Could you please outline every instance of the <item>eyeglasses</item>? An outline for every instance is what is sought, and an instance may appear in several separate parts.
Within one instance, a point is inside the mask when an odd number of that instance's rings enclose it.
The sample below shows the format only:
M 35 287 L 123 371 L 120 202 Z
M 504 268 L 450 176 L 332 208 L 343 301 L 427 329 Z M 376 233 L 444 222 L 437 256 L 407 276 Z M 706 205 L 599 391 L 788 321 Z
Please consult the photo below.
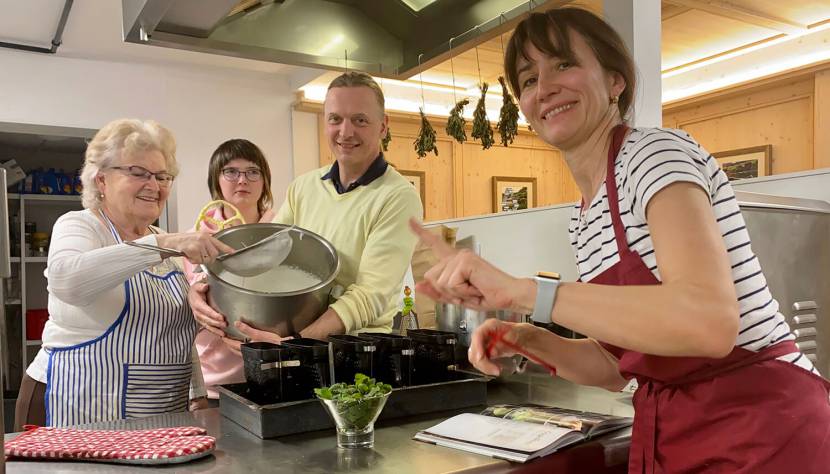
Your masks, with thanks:
M 241 170 L 236 168 L 222 168 L 222 174 L 224 178 L 230 181 L 237 181 L 242 173 L 244 174 L 247 181 L 253 182 L 258 181 L 262 178 L 262 171 L 257 168 L 250 168 L 245 170 Z
M 136 179 L 147 182 L 149 181 L 151 177 L 155 177 L 157 182 L 160 187 L 169 187 L 172 183 L 175 177 L 171 174 L 166 172 L 159 172 L 155 173 L 150 171 L 143 167 L 135 165 L 129 166 L 112 166 L 108 168 L 119 170 L 125 172 L 130 176 Z

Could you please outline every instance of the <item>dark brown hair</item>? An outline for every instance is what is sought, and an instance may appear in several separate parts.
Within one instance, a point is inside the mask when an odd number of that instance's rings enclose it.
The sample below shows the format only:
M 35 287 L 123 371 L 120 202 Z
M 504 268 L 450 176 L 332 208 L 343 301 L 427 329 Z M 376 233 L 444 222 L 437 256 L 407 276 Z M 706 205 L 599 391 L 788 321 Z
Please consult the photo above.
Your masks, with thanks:
M 212 154 L 209 165 L 208 186 L 213 200 L 224 199 L 219 183 L 223 168 L 231 161 L 235 159 L 243 159 L 253 163 L 262 171 L 263 189 L 257 204 L 258 210 L 260 214 L 271 207 L 273 200 L 271 189 L 271 174 L 269 165 L 262 152 L 256 145 L 246 139 L 231 139 L 221 144 Z
M 571 62 L 577 63 L 568 32 L 573 31 L 583 37 L 593 52 L 599 63 L 606 71 L 619 73 L 625 80 L 626 86 L 619 98 L 618 108 L 623 119 L 633 104 L 636 87 L 636 69 L 630 53 L 618 33 L 606 22 L 590 11 L 572 7 L 552 8 L 545 13 L 533 13 L 516 27 L 505 52 L 504 67 L 510 86 L 516 98 L 520 97 L 521 91 L 518 80 L 517 61 L 520 56 L 528 61 L 525 49 L 530 43 L 542 53 Z
M 358 71 L 348 71 L 333 79 L 329 85 L 327 91 L 333 88 L 346 87 L 357 87 L 361 86 L 368 87 L 374 94 L 381 109 L 381 113 L 385 114 L 385 98 L 382 90 L 375 80 L 368 74 Z

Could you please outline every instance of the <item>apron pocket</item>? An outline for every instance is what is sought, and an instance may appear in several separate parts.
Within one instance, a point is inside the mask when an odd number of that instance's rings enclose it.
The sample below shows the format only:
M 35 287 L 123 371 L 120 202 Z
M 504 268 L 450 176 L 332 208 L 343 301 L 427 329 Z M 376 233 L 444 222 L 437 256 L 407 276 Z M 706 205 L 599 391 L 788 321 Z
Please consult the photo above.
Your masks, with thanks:
M 189 400 L 189 391 L 192 367 L 191 363 L 185 364 L 125 364 L 124 389 L 124 395 L 122 405 L 122 418 L 136 418 L 168 413 L 186 411 Z

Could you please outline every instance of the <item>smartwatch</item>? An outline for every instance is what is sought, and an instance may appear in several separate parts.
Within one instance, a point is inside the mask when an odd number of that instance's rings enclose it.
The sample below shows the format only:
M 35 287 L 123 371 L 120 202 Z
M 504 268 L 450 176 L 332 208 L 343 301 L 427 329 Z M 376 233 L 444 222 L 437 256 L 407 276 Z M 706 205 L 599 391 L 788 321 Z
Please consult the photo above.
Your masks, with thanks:
M 551 315 L 560 281 L 560 274 L 553 272 L 538 272 L 534 279 L 537 283 L 537 288 L 536 299 L 533 312 L 531 318 L 534 322 L 539 323 L 548 324 L 552 323 L 552 319 Z

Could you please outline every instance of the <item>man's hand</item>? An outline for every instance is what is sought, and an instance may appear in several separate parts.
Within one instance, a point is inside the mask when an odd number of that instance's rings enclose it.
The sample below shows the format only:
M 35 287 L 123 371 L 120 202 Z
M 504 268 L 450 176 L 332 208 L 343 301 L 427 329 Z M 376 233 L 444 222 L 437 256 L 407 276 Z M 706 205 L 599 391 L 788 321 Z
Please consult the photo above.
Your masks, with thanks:
M 194 411 L 209 408 L 209 402 L 207 397 L 203 396 L 190 400 L 189 409 L 190 411 Z

